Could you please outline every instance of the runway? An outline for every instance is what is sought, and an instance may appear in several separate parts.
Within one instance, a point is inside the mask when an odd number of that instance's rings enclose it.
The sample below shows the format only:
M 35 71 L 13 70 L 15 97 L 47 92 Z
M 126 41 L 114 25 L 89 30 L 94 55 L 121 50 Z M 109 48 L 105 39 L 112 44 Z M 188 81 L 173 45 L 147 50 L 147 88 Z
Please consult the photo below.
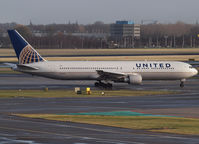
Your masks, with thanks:
M 114 89 L 135 89 L 158 90 L 172 90 L 180 92 L 180 93 L 172 95 L 157 96 L 128 97 L 106 98 L 11 98 L 4 98 L 0 99 L 0 143 L 25 144 L 39 144 L 47 143 L 58 144 L 62 143 L 71 144 L 161 144 L 195 144 L 199 143 L 199 136 L 189 135 L 182 135 L 159 133 L 150 132 L 142 130 L 134 130 L 110 127 L 77 123 L 52 121 L 48 120 L 24 118 L 10 115 L 14 113 L 62 113 L 89 112 L 112 111 L 116 111 L 129 110 L 146 113 L 198 118 L 199 118 L 199 91 L 198 87 L 199 83 L 198 79 L 190 79 L 185 84 L 185 88 L 181 89 L 178 81 L 145 81 L 142 86 L 130 86 L 127 84 L 115 84 Z M 64 81 L 54 80 L 26 75 L 11 74 L 0 74 L 0 89 L 41 89 L 47 86 L 50 89 L 72 89 L 77 86 L 85 88 L 85 87 L 89 87 L 93 88 L 94 81 Z

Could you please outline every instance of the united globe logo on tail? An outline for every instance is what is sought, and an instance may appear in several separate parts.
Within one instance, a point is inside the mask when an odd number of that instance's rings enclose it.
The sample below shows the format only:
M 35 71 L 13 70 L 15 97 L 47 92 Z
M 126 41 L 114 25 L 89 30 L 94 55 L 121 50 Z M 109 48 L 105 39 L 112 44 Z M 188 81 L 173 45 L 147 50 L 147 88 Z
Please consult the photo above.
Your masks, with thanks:
M 37 51 L 33 49 L 31 45 L 28 45 L 24 48 L 23 49 L 20 54 L 19 59 L 19 64 L 27 64 L 37 62 L 44 61 L 42 57 L 39 55 Z
M 37 51 L 20 35 L 16 30 L 8 30 L 8 33 L 13 46 L 17 57 L 19 61 L 19 64 L 27 64 L 37 62 L 45 61 L 45 59 L 41 57 Z

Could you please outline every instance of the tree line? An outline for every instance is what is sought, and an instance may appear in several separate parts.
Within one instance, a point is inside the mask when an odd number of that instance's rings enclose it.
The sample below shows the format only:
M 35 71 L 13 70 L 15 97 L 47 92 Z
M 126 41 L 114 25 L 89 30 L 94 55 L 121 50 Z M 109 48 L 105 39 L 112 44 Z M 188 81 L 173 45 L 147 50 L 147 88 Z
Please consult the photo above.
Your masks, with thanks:
M 6 29 L 17 29 L 34 47 L 41 48 L 102 48 L 115 48 L 113 43 L 117 43 L 116 41 L 112 41 L 110 37 L 110 24 L 105 24 L 99 21 L 92 24 L 84 25 L 76 23 L 60 24 L 38 25 L 34 25 L 31 23 L 28 25 L 22 25 L 14 23 L 0 24 L 0 48 L 7 48 L 11 47 L 9 39 L 6 33 Z M 141 25 L 141 35 L 140 39 L 134 39 L 134 47 L 136 48 L 167 47 L 176 48 L 195 47 L 199 47 L 199 24 L 187 24 L 182 22 L 178 22 L 174 24 L 151 24 Z
M 175 48 L 194 47 L 199 47 L 199 24 L 186 24 L 182 22 L 178 22 L 174 24 L 156 24 L 142 25 L 141 28 L 141 45 L 145 47 L 171 47 Z

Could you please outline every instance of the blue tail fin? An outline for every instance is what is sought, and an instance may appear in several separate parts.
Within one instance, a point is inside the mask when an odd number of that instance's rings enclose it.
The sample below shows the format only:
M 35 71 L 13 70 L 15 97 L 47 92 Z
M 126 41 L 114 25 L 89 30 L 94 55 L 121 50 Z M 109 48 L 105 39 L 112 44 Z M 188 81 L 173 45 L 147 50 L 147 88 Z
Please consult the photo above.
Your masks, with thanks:
M 45 59 L 41 57 L 37 51 L 20 35 L 16 30 L 8 30 L 8 33 L 12 44 L 14 48 L 16 54 L 19 61 L 19 64 L 25 64 L 32 63 L 36 62 L 45 61 Z

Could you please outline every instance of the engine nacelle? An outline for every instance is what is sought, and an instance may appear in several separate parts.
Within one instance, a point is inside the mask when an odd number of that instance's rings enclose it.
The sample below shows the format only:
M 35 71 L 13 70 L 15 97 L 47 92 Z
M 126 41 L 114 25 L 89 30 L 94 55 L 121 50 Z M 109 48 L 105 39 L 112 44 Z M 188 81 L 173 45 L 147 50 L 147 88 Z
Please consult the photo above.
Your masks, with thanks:
M 130 74 L 132 75 L 128 75 L 128 77 L 124 80 L 127 82 L 132 85 L 140 85 L 142 82 L 142 76 L 139 74 Z

